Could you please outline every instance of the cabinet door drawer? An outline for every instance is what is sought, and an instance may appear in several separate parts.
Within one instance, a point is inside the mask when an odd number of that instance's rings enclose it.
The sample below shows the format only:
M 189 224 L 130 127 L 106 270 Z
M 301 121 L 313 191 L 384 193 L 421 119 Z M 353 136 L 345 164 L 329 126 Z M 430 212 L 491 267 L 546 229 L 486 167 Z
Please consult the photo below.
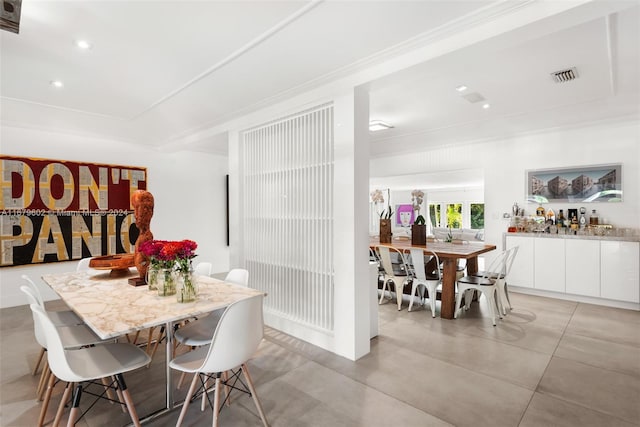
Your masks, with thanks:
M 535 243 L 534 254 L 535 264 L 534 269 L 535 289 L 559 292 L 565 292 L 565 242 L 563 239 L 543 238 L 538 238 Z
M 636 242 L 601 241 L 601 297 L 610 299 L 636 303 L 640 302 L 640 274 L 639 270 L 640 260 L 640 243 Z
M 566 273 L 566 292 L 570 294 L 589 296 L 596 297 L 600 297 L 600 242 L 593 240 L 566 240 L 565 245 Z

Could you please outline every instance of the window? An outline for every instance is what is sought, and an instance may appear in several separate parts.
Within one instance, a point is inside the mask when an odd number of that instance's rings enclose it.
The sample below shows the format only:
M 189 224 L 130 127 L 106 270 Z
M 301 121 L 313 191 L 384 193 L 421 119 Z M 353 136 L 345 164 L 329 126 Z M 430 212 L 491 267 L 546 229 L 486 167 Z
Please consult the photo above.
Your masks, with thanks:
M 458 229 L 463 227 L 462 208 L 462 203 L 456 203 L 454 204 L 447 204 L 447 227 L 454 228 Z
M 432 228 L 435 228 L 440 227 L 441 219 L 441 205 L 439 204 L 429 204 L 429 215 Z
M 471 229 L 484 229 L 484 203 L 470 203 L 470 219 Z

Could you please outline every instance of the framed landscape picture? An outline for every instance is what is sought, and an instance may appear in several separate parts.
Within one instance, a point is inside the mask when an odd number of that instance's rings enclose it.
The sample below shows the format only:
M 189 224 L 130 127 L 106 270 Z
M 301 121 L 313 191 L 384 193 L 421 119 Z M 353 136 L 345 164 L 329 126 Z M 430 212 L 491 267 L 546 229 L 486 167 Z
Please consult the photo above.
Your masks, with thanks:
M 526 175 L 526 187 L 527 201 L 535 203 L 560 202 L 590 203 L 595 202 L 619 202 L 623 201 L 622 180 L 622 165 L 618 164 L 608 165 L 587 166 L 557 169 L 527 170 Z

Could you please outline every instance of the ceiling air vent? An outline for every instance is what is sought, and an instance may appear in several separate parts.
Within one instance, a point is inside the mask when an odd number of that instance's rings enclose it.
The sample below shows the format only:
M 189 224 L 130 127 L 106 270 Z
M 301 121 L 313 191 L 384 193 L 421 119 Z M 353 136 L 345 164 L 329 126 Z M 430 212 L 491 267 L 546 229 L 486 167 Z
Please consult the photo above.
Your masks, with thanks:
M 1 2 L 2 4 L 0 10 L 0 29 L 8 31 L 15 33 L 19 33 L 20 18 L 21 12 L 21 4 L 22 0 L 2 0 Z
M 577 71 L 575 67 L 572 68 L 558 71 L 551 73 L 553 80 L 557 83 L 561 83 L 574 80 L 578 77 Z

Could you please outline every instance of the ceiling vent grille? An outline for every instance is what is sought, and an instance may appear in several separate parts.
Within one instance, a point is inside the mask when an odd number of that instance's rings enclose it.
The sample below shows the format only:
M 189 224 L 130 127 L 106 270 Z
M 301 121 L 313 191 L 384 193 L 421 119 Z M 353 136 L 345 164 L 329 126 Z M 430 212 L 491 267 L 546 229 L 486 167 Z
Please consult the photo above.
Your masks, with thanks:
M 577 71 L 575 67 L 572 68 L 558 71 L 551 73 L 552 79 L 557 83 L 561 83 L 570 81 L 575 80 L 578 76 Z

